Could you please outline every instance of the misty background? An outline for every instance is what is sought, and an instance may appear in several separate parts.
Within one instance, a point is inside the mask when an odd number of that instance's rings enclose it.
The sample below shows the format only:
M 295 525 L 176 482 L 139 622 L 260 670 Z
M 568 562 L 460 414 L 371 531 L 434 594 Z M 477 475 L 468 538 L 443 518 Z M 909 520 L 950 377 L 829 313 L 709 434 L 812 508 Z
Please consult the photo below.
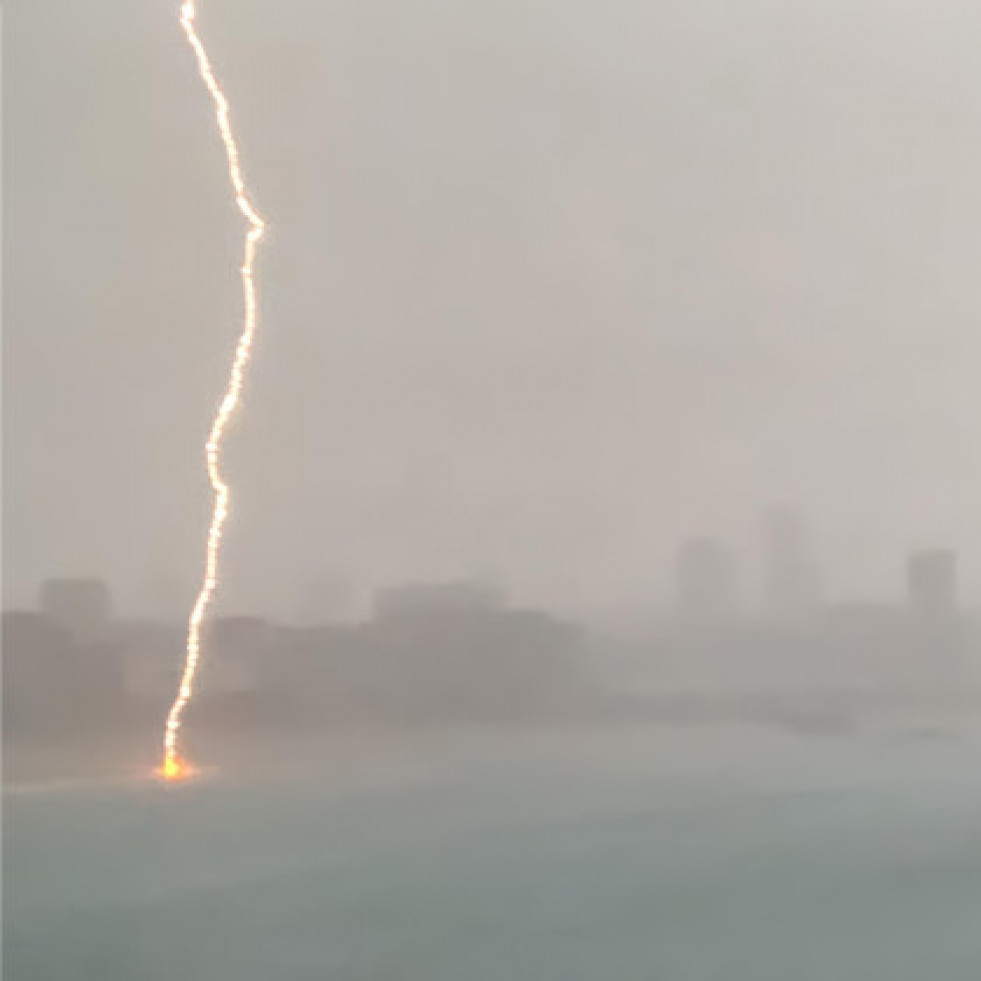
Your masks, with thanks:
M 176 691 L 211 506 L 202 448 L 241 324 L 241 234 L 209 101 L 178 23 L 179 0 L 7 0 L 4 6 L 4 259 L 3 957 L 8 981 L 129 981 L 133 978 L 495 980 L 825 981 L 829 978 L 974 981 L 980 976 L 981 445 L 981 276 L 981 8 L 967 0 L 742 1 L 556 0 L 200 0 L 199 28 L 231 100 L 247 178 L 270 228 L 260 256 L 261 323 L 244 406 L 230 430 L 224 469 L 234 492 L 217 607 L 205 626 L 202 672 L 179 739 L 195 779 L 157 780 L 163 721 Z
M 247 178 L 271 227 L 260 257 L 261 325 L 245 402 L 228 438 L 225 468 L 234 492 L 218 609 L 289 618 L 324 580 L 354 586 L 488 572 L 528 602 L 579 615 L 651 603 L 668 588 L 672 551 L 685 533 L 717 535 L 747 548 L 757 539 L 760 507 L 788 499 L 809 515 L 829 594 L 892 598 L 902 590 L 902 558 L 910 546 L 942 544 L 958 548 L 968 605 L 981 593 L 980 445 L 981 67 L 977 54 L 981 9 L 966 0 L 927 6 L 907 0 L 653 4 L 642 2 L 358 2 L 209 0 L 198 22 L 232 102 Z M 28 604 L 45 575 L 104 576 L 124 611 L 182 615 L 198 582 L 209 502 L 201 449 L 240 324 L 240 232 L 208 103 L 170 3 L 15 1 L 5 4 L 4 605 Z

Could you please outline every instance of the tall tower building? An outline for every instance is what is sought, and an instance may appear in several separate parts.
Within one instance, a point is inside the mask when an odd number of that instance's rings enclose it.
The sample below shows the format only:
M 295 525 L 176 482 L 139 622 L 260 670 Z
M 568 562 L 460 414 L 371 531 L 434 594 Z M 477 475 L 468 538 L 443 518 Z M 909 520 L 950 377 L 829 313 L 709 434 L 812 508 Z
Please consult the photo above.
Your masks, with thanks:
M 939 549 L 920 550 L 910 555 L 907 562 L 907 588 L 908 604 L 911 612 L 934 619 L 949 618 L 955 613 L 957 602 L 957 566 L 955 553 L 950 549 Z
M 686 618 L 701 620 L 715 620 L 733 615 L 736 607 L 737 581 L 736 566 L 733 554 L 722 542 L 712 538 L 700 537 L 685 540 L 678 550 L 676 561 L 677 610 Z
M 771 613 L 779 617 L 797 616 L 812 612 L 820 601 L 821 587 L 819 570 L 812 554 L 805 521 L 800 512 L 788 507 L 774 507 L 765 512 L 763 520 L 763 580 L 766 606 Z

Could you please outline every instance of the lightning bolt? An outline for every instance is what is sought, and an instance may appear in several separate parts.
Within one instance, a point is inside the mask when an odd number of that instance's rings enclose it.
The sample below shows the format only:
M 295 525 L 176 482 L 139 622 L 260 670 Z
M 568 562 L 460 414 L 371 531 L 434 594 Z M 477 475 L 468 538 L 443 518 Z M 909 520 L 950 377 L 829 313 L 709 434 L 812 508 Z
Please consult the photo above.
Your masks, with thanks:
M 201 654 L 201 634 L 206 613 L 218 583 L 218 570 L 224 523 L 229 511 L 229 488 L 221 474 L 220 457 L 226 428 L 241 399 L 245 372 L 251 357 L 257 322 L 257 303 L 254 279 L 255 256 L 265 225 L 250 199 L 242 173 L 238 148 L 229 120 L 229 103 L 214 73 L 206 50 L 195 28 L 196 6 L 194 0 L 184 0 L 180 8 L 180 23 L 195 56 L 199 73 L 213 101 L 217 126 L 226 154 L 229 180 L 237 207 L 247 221 L 241 272 L 245 311 L 243 328 L 236 347 L 224 395 L 218 407 L 205 447 L 207 471 L 213 494 L 213 512 L 207 536 L 204 577 L 188 621 L 185 662 L 177 694 L 166 717 L 161 775 L 168 780 L 187 776 L 191 769 L 178 752 L 178 741 L 184 710 L 192 695 Z

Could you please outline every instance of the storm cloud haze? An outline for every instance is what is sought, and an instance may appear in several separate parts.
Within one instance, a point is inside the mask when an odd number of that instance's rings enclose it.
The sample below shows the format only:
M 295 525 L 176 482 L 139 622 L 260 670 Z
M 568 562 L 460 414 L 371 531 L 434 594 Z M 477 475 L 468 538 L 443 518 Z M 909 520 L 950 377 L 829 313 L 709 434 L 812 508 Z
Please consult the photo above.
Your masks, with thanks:
M 762 506 L 790 500 L 807 513 L 832 594 L 898 595 L 906 549 L 939 543 L 959 550 L 967 601 L 981 589 L 981 385 L 981 184 L 981 10 L 953 0 L 931 9 L 903 0 L 654 4 L 637 2 L 343 3 L 211 0 L 199 18 L 233 102 L 248 176 L 271 229 L 260 263 L 263 320 L 245 406 L 228 439 L 227 471 L 234 490 L 220 607 L 287 616 L 308 584 L 335 576 L 360 586 L 489 572 L 530 602 L 577 613 L 660 596 L 680 537 L 699 532 L 730 539 L 751 562 Z M 28 603 L 45 575 L 103 575 L 126 609 L 183 611 L 197 582 L 209 504 L 201 448 L 239 322 L 238 226 L 210 113 L 169 3 L 15 1 L 6 5 L 5 196 L 4 584 L 7 606 Z

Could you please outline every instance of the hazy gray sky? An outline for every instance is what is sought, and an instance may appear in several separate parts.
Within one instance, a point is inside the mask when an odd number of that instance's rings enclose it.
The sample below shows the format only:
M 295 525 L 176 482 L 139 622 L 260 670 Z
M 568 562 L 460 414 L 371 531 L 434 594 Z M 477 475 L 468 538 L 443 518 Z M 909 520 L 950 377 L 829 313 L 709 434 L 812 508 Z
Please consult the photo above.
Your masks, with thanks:
M 648 0 L 387 0 L 200 0 L 200 26 L 231 97 L 248 178 L 272 228 L 261 258 L 262 325 L 246 403 L 228 442 L 227 472 L 235 492 L 224 563 L 223 605 L 287 613 L 305 580 L 339 572 L 362 584 L 493 570 L 527 600 L 576 609 L 638 600 L 662 588 L 676 539 L 689 531 L 724 535 L 753 558 L 759 507 L 790 498 L 808 511 L 833 593 L 895 594 L 906 546 L 944 542 L 961 548 L 970 596 L 981 588 L 981 180 L 981 7 L 973 0 L 765 0 L 659 3 Z M 178 0 L 12 0 L 5 11 L 4 570 L 8 602 L 25 602 L 46 573 L 106 575 L 126 608 L 183 607 L 197 581 L 209 504 L 200 450 L 239 326 L 239 223 L 229 197 L 211 110 L 177 23 Z

